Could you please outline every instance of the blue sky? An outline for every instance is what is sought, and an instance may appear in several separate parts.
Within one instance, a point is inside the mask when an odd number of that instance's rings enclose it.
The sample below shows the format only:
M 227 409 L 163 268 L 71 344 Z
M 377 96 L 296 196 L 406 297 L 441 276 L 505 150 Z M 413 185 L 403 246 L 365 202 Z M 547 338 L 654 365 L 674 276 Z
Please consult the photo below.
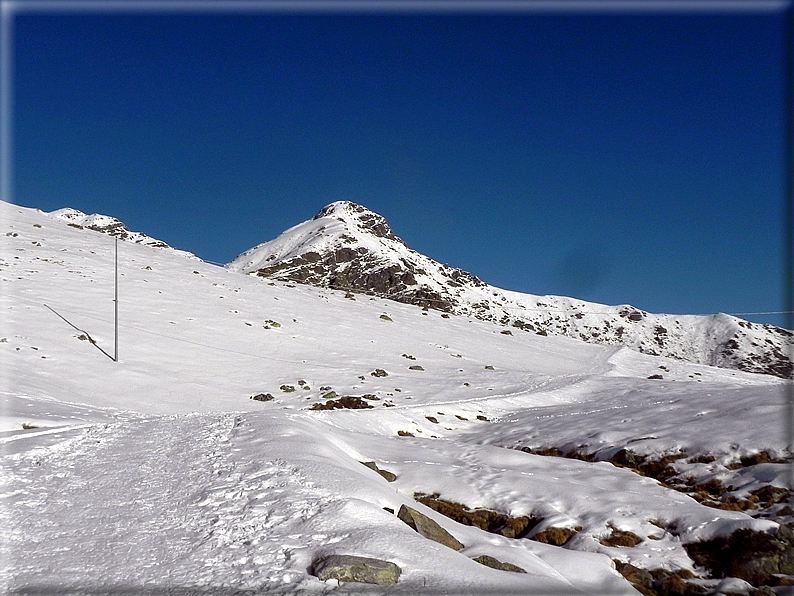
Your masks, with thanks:
M 382 214 L 409 246 L 439 261 L 468 270 L 494 286 L 536 294 L 560 294 L 608 304 L 630 303 L 650 312 L 698 313 L 784 310 L 783 297 L 783 12 L 483 12 L 275 12 L 262 9 L 243 12 L 53 12 L 20 10 L 13 19 L 13 201 L 47 211 L 66 206 L 116 216 L 130 226 L 211 261 L 222 262 L 312 216 L 329 202 L 346 198 Z M 759 322 L 783 324 L 782 316 L 747 316 Z

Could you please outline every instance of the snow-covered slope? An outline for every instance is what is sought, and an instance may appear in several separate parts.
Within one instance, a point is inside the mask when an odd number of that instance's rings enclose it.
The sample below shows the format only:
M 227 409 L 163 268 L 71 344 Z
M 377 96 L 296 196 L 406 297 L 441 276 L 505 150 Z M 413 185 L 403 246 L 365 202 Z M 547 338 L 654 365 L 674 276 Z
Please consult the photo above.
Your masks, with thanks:
M 381 216 L 353 203 L 343 201 L 329 204 L 313 218 L 286 231 L 277 238 L 246 251 L 227 266 L 231 270 L 253 273 L 270 278 L 375 295 L 406 303 L 476 318 L 531 332 L 568 336 L 594 343 L 626 346 L 644 353 L 681 359 L 686 361 L 790 378 L 794 370 L 791 359 L 794 334 L 785 329 L 748 322 L 729 315 L 696 316 L 652 314 L 627 305 L 607 306 L 559 296 L 537 296 L 504 290 L 488 285 L 469 273 L 439 263 L 409 248 L 395 235 Z
M 783 419 L 789 381 L 639 353 L 618 345 L 589 344 L 573 338 L 514 333 L 488 322 L 369 296 L 239 274 L 169 250 L 120 240 L 119 361 L 113 362 L 113 240 L 38 211 L 0 203 L 0 313 L 0 446 L 0 581 L 5 593 L 243 594 L 247 593 L 326 594 L 637 594 L 629 579 L 649 594 L 675 594 L 676 587 L 747 593 L 750 585 L 739 579 L 710 578 L 696 552 L 737 536 L 773 549 L 789 545 L 784 524 L 792 522 L 785 477 L 792 455 Z M 380 587 L 319 579 L 315 562 L 330 553 L 369 557 L 395 562 L 403 570 L 397 584 Z M 395 515 L 404 504 L 428 516 L 465 545 L 458 552 L 417 533 Z M 481 527 L 460 516 L 470 512 L 527 525 L 507 532 L 501 522 Z M 484 555 L 520 567 L 526 574 L 490 568 L 473 560 Z M 742 556 L 786 576 L 785 565 L 744 549 Z M 461 504 L 457 517 L 441 514 L 441 501 Z M 757 586 L 772 579 L 737 570 Z M 334 401 L 363 409 L 316 409 Z M 361 462 L 395 474 L 389 479 Z M 630 565 L 655 573 L 638 576 Z

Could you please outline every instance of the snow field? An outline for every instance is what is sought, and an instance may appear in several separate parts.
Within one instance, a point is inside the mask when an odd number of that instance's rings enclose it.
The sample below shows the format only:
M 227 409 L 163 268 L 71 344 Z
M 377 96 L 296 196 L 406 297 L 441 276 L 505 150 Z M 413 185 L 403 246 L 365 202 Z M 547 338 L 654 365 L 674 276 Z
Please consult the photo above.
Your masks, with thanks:
M 330 593 L 370 589 L 320 581 L 310 573 L 314 558 L 336 552 L 396 561 L 404 571 L 399 583 L 380 593 L 487 593 L 632 594 L 634 589 L 615 571 L 612 558 L 646 568 L 693 569 L 682 544 L 730 533 L 737 528 L 772 529 L 778 524 L 739 512 L 709 508 L 652 480 L 606 463 L 537 456 L 517 450 L 538 447 L 581 448 L 607 457 L 624 447 L 652 457 L 679 451 L 717 456 L 713 464 L 676 462 L 683 473 L 733 482 L 739 495 L 764 485 L 784 486 L 784 464 L 769 463 L 727 472 L 725 465 L 764 449 L 774 457 L 789 456 L 782 419 L 786 381 L 635 353 L 627 349 L 520 332 L 505 336 L 496 325 L 363 296 L 273 282 L 212 266 L 175 251 L 120 241 L 120 363 L 107 358 L 113 347 L 112 239 L 32 210 L 0 203 L 6 232 L 0 235 L 3 328 L 0 332 L 2 483 L 2 580 L 7 590 L 271 590 L 289 593 Z M 533 533 L 549 527 L 582 528 L 564 548 L 496 535 L 452 521 L 413 500 L 418 492 L 515 516 L 532 515 L 543 519 Z M 423 511 L 467 546 L 459 553 L 422 538 L 392 514 L 402 503 Z M 331 389 L 340 396 L 371 394 L 372 410 L 307 411 Z M 606 547 L 598 541 L 614 529 L 631 531 L 643 539 L 634 547 Z M 489 569 L 471 560 L 483 553 L 522 567 L 527 575 Z M 398 476 L 393 484 L 360 463 L 369 460 Z M 248 398 L 263 391 L 274 400 L 260 403 Z M 87 332 L 98 344 L 78 338 Z

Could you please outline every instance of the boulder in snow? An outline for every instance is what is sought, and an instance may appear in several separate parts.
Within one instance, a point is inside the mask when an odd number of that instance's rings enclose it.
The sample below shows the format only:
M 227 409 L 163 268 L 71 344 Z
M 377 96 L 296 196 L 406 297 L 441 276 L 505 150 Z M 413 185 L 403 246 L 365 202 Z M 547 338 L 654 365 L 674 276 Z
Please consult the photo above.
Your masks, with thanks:
M 458 551 L 464 548 L 464 545 L 456 539 L 436 522 L 423 514 L 412 508 L 402 505 L 398 513 L 398 518 L 415 530 L 424 537 L 437 542 Z
M 330 555 L 314 561 L 313 566 L 314 574 L 321 580 L 336 579 L 341 582 L 351 582 L 383 585 L 396 584 L 402 571 L 396 563 L 373 558 L 349 555 Z
M 482 555 L 475 558 L 473 560 L 485 566 L 500 570 L 521 573 L 527 573 L 524 569 L 518 566 L 508 563 L 504 563 L 493 557 L 486 555 Z

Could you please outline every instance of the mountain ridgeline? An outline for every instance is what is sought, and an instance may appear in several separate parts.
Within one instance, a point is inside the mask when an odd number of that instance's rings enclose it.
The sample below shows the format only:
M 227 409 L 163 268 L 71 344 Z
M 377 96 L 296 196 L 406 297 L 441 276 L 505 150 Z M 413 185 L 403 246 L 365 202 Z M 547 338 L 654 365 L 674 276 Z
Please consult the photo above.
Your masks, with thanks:
M 753 323 L 723 313 L 708 316 L 652 314 L 628 305 L 608 306 L 561 296 L 539 296 L 504 290 L 487 284 L 468 272 L 437 262 L 409 248 L 392 230 L 383 217 L 357 204 L 341 200 L 327 206 L 311 219 L 288 229 L 275 239 L 247 250 L 226 266 L 230 270 L 262 277 L 346 291 L 352 294 L 373 295 L 453 315 L 467 316 L 504 326 L 503 333 L 524 332 L 571 337 L 592 343 L 622 345 L 646 354 L 663 356 L 696 363 L 794 379 L 794 332 L 774 326 Z M 65 220 L 72 226 L 112 235 L 124 240 L 174 251 L 164 242 L 130 230 L 119 220 L 103 215 L 87 215 L 73 209 L 62 209 L 49 215 Z M 194 259 L 191 252 L 175 251 Z
M 339 201 L 327 206 L 311 219 L 289 229 L 273 240 L 259 245 L 243 253 L 226 266 L 232 270 L 274 279 L 378 296 L 421 307 L 493 322 L 518 331 L 567 336 L 593 343 L 624 345 L 643 353 L 664 356 L 702 364 L 791 378 L 794 372 L 791 356 L 794 333 L 778 327 L 753 323 L 725 314 L 707 316 L 651 314 L 628 305 L 608 306 L 560 296 L 538 296 L 504 290 L 488 285 L 470 273 L 437 262 L 409 248 L 391 229 L 383 217 L 351 202 Z

